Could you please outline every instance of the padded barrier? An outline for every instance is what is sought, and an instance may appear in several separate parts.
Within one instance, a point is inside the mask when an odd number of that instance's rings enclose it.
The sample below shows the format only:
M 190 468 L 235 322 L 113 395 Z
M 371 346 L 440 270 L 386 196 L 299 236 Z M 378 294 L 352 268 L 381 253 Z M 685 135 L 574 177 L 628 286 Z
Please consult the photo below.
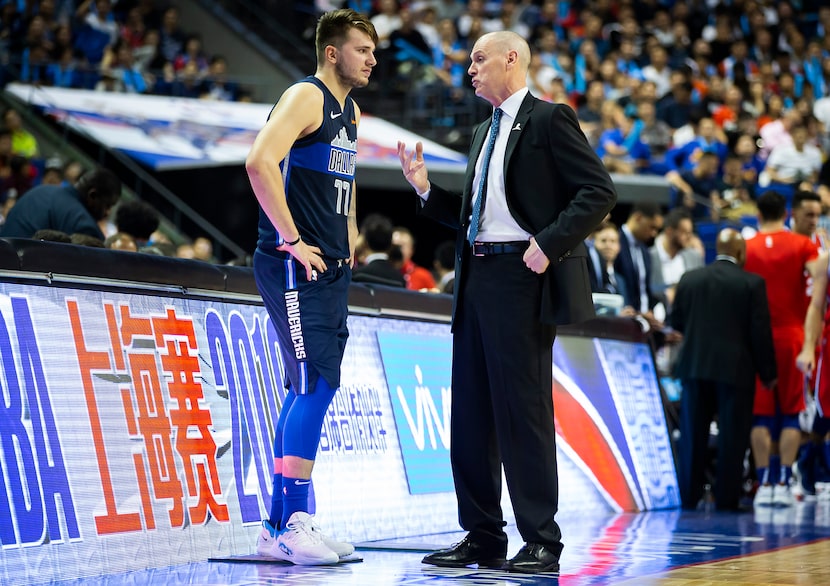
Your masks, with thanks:
M 216 266 L 224 275 L 225 281 L 223 290 L 230 292 L 254 295 L 259 296 L 253 273 L 253 269 L 249 267 L 220 265 Z
M 19 238 L 0 239 L 0 269 L 46 274 L 67 275 L 128 281 L 239 294 L 259 295 L 252 268 L 209 264 L 200 261 L 165 257 L 154 255 Z M 354 283 L 349 290 L 349 305 L 354 310 L 371 314 L 411 312 L 434 315 L 440 320 L 448 320 L 451 310 L 451 297 L 447 295 L 428 295 L 392 287 Z
M 232 293 L 258 295 L 252 268 L 209 264 L 200 261 L 165 257 L 154 255 L 16 238 L 12 239 L 0 239 L 0 270 L 17 270 L 34 273 L 47 273 L 119 280 Z M 349 307 L 356 312 L 414 319 L 428 317 L 448 322 L 452 307 L 452 296 L 444 294 L 429 294 L 376 284 L 352 283 L 349 293 Z M 638 322 L 629 318 L 599 317 L 584 323 L 559 327 L 557 333 L 637 341 L 646 341 Z
M 4 239 L 0 239 L 0 269 L 5 270 L 20 270 L 20 263 L 16 248 L 11 241 Z
M 164 257 L 156 255 L 26 239 L 7 239 L 8 243 L 16 250 L 19 261 L 19 270 L 34 273 L 47 273 L 93 277 L 127 281 L 221 291 L 225 289 L 225 276 L 216 266 L 199 261 Z

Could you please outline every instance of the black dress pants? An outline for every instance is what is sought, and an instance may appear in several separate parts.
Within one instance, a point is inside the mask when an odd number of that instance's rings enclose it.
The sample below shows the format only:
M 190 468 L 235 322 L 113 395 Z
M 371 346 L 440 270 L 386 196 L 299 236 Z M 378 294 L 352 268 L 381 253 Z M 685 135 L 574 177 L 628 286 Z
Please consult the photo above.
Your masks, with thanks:
M 678 473 L 682 505 L 686 509 L 694 509 L 704 493 L 705 475 L 711 422 L 716 412 L 718 416 L 717 458 L 714 491 L 716 508 L 726 510 L 737 509 L 740 500 L 744 456 L 748 445 L 751 428 L 754 393 L 754 387 L 741 388 L 721 382 L 692 379 L 684 379 L 681 401 L 679 456 L 679 468 Z
M 454 324 L 452 386 L 451 456 L 461 526 L 476 538 L 486 542 L 507 544 L 501 507 L 501 464 L 503 466 L 519 532 L 526 542 L 543 544 L 556 553 L 562 552 L 561 531 L 554 519 L 558 506 L 558 483 L 552 396 L 552 349 L 556 327 L 539 323 L 542 277 L 525 266 L 520 253 L 475 257 L 467 254 L 463 289 L 460 293 Z

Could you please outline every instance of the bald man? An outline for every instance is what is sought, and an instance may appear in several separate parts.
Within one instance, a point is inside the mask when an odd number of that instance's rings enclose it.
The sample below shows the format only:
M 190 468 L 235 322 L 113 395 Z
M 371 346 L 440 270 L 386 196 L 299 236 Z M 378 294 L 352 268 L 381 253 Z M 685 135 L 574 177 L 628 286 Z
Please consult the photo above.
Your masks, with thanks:
M 679 456 L 679 478 L 682 506 L 687 509 L 695 509 L 704 493 L 710 424 L 716 412 L 718 416 L 717 462 L 714 493 L 717 510 L 738 510 L 740 503 L 743 463 L 750 436 L 756 373 L 768 388 L 773 388 L 777 376 L 765 282 L 760 276 L 746 272 L 742 268 L 746 258 L 746 244 L 740 233 L 732 229 L 725 229 L 718 234 L 716 260 L 708 266 L 684 274 L 677 287 L 670 325 L 685 336 L 675 370 L 683 385 L 681 401 Z
M 541 101 L 529 94 L 525 82 L 531 53 L 525 40 L 511 31 L 482 35 L 473 47 L 469 72 L 476 94 L 494 107 L 493 117 L 478 126 L 472 136 L 464 193 L 451 193 L 429 181 L 420 142 L 411 153 L 399 142 L 398 150 L 404 175 L 421 199 L 422 213 L 457 230 L 453 325 L 451 459 L 461 525 L 469 534 L 460 544 L 427 556 L 423 562 L 440 566 L 459 567 L 474 564 L 525 573 L 558 571 L 562 548 L 561 531 L 554 518 L 558 505 L 558 482 L 552 395 L 552 348 L 557 324 L 574 323 L 593 316 L 584 240 L 614 206 L 617 197 L 610 176 L 586 140 L 570 107 Z M 518 529 L 525 543 L 516 556 L 505 562 L 508 544 L 500 502 L 503 464 Z

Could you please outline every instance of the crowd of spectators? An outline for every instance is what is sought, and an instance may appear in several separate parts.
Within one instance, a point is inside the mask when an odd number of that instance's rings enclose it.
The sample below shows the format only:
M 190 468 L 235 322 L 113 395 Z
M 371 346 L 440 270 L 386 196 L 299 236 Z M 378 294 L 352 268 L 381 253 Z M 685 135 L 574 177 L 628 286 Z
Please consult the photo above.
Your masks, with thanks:
M 155 94 L 228 101 L 249 99 L 249 93 L 227 77 L 227 59 L 204 48 L 200 35 L 181 26 L 179 8 L 163 0 L 4 0 L 0 5 L 0 87 L 14 80 L 35 85 L 142 94 Z M 4 221 L 12 206 L 29 190 L 40 185 L 74 185 L 84 169 L 79 163 L 45 156 L 33 135 L 25 129 L 17 111 L 9 109 L 4 112 L 0 129 L 0 224 Z M 188 243 L 180 252 L 184 258 L 206 256 Z
M 821 172 L 823 153 L 830 144 L 830 8 L 826 3 L 755 0 L 676 2 L 669 0 L 503 0 L 499 2 L 440 0 L 421 0 L 408 4 L 384 0 L 374 3 L 348 1 L 351 7 L 370 11 L 380 39 L 375 82 L 382 88 L 403 87 L 408 103 L 418 103 L 418 94 L 433 95 L 436 84 L 443 89 L 442 103 L 475 101 L 466 74 L 470 49 L 480 34 L 506 28 L 526 37 L 534 51 L 527 83 L 536 97 L 572 105 L 584 131 L 609 170 L 621 174 L 659 175 L 668 178 L 673 190 L 672 204 L 688 208 L 695 221 L 732 220 L 755 215 L 754 199 L 766 189 L 776 189 L 790 199 L 797 189 L 820 189 L 825 207 L 830 207 L 830 168 Z M 438 107 L 431 123 L 454 126 Z
M 186 30 L 181 24 L 178 8 L 166 2 L 151 0 L 5 0 L 0 7 L 0 86 L 14 80 L 37 85 L 142 94 L 149 93 L 162 95 L 230 101 L 249 99 L 249 93 L 227 77 L 228 63 L 222 55 L 212 54 L 198 33 Z
M 65 165 L 55 157 L 47 160 L 38 185 L 25 187 L 19 194 L 12 193 L 4 203 L 0 220 L 0 238 L 30 238 L 38 240 L 146 253 L 215 263 L 212 241 L 204 236 L 197 237 L 192 241 L 174 245 L 166 233 L 160 229 L 161 217 L 151 205 L 140 199 L 122 197 L 121 181 L 114 173 L 102 168 L 85 171 L 79 163 L 73 162 Z
M 57 0 L 17 1 L 0 2 L 0 85 L 15 81 L 47 86 L 133 93 L 145 93 L 229 101 L 249 99 L 247 92 L 227 78 L 227 62 L 223 56 L 209 53 L 198 34 L 185 31 L 179 23 L 179 10 L 169 3 L 152 0 Z M 24 128 L 19 113 L 11 108 L 4 112 L 0 129 L 0 226 L 4 223 L 14 206 L 31 190 L 40 186 L 73 187 L 85 169 L 78 161 L 65 162 L 59 157 L 45 157 L 35 137 Z M 158 226 L 159 219 L 152 209 L 139 209 L 131 202 L 119 204 L 114 214 L 98 221 L 101 233 L 81 239 L 81 234 L 48 228 L 37 233 L 38 239 L 130 250 L 213 261 L 212 242 L 203 237 L 177 247 L 161 232 L 151 230 L 146 234 L 120 230 L 117 216 L 123 220 L 133 213 L 146 222 L 151 211 Z
M 399 88 L 424 111 L 435 111 L 429 123 L 457 128 L 445 105 L 476 103 L 466 74 L 470 47 L 483 32 L 508 29 L 526 37 L 534 50 L 527 85 L 541 98 L 571 104 L 590 142 L 612 173 L 664 176 L 672 187 L 672 206 L 688 209 L 695 223 L 753 218 L 757 196 L 770 187 L 790 198 L 799 188 L 817 191 L 826 209 L 830 208 L 830 168 L 822 160 L 830 138 L 830 7 L 815 0 L 795 3 L 752 0 L 677 2 L 669 0 L 417 0 L 408 4 L 395 0 L 345 1 L 348 6 L 370 14 L 379 36 L 374 84 L 384 92 Z M 3 53 L 2 82 L 15 78 L 37 84 L 221 99 L 239 99 L 239 87 L 226 81 L 226 63 L 220 55 L 210 56 L 199 35 L 183 31 L 177 7 L 161 0 L 16 0 L 0 5 L 0 49 Z M 19 132 L 12 112 L 4 128 L 12 133 L 13 152 L 0 176 L 17 194 L 41 180 L 45 169 L 25 165 L 20 157 L 36 157 L 36 144 Z M 0 158 L 6 141 L 0 133 Z
M 378 213 L 372 213 L 361 222 L 355 253 L 355 266 L 353 273 L 353 282 L 404 288 L 415 291 L 434 293 L 452 293 L 454 284 L 455 254 L 453 241 L 442 242 L 436 249 L 431 269 L 417 265 L 413 259 L 416 243 L 412 232 L 404 226 L 394 226 L 390 218 Z

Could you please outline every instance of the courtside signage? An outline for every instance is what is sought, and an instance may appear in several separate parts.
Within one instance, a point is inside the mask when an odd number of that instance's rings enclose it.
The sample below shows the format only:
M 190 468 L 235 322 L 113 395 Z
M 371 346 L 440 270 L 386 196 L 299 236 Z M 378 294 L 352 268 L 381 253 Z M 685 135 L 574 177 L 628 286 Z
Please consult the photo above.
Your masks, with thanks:
M 206 298 L 164 297 L 111 290 L 0 282 L 0 583 L 25 584 L 105 575 L 253 552 L 259 524 L 270 508 L 274 430 L 285 395 L 283 365 L 274 330 L 261 303 Z M 459 530 L 449 459 L 451 337 L 448 324 L 351 315 L 340 387 L 324 419 L 314 474 L 314 504 L 320 524 L 336 536 L 358 542 Z M 557 447 L 560 475 L 560 508 L 572 510 L 620 510 L 672 506 L 676 482 L 649 354 L 627 343 L 560 337 L 555 362 L 557 417 L 569 413 L 591 425 L 593 439 L 607 444 L 600 459 L 577 429 L 560 420 Z M 505 520 L 512 521 L 505 490 Z M 608 476 L 597 470 L 605 465 L 616 473 Z
M 399 436 L 401 452 L 411 495 L 453 491 L 453 485 L 449 454 L 450 442 L 451 372 L 452 336 L 416 335 L 385 331 L 378 331 L 377 336 Z

